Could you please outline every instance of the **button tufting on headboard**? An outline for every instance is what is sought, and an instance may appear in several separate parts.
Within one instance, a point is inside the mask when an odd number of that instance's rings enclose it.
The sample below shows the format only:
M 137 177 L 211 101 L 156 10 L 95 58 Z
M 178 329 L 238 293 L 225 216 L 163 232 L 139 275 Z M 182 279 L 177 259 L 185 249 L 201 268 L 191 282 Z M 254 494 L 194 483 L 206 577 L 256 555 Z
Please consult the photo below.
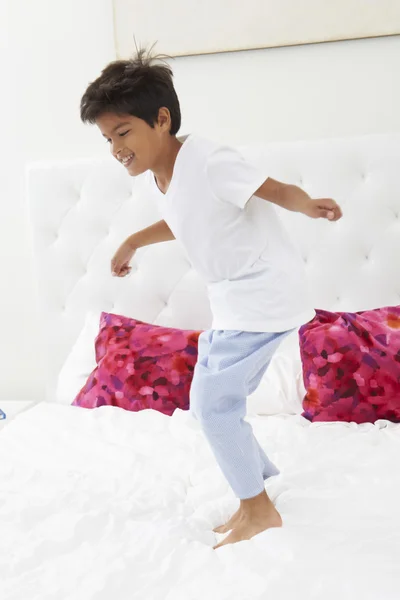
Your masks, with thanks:
M 204 284 L 191 267 L 178 244 L 169 243 L 142 249 L 136 254 L 131 275 L 121 280 L 111 276 L 110 261 L 115 250 L 128 235 L 160 218 L 154 205 L 141 188 L 140 179 L 131 179 L 117 161 L 109 158 L 33 165 L 29 169 L 28 186 L 36 265 L 48 351 L 48 398 L 52 397 L 57 375 L 81 328 L 88 311 L 119 311 L 146 321 L 187 328 L 202 329 L 209 326 L 211 318 Z M 315 306 L 327 309 L 358 310 L 399 303 L 400 251 L 400 193 L 398 179 L 400 168 L 400 134 L 349 139 L 271 144 L 242 149 L 244 153 L 265 169 L 266 176 L 302 186 L 316 197 L 333 197 L 342 205 L 344 216 L 338 223 L 316 220 L 282 210 L 278 211 L 305 261 Z

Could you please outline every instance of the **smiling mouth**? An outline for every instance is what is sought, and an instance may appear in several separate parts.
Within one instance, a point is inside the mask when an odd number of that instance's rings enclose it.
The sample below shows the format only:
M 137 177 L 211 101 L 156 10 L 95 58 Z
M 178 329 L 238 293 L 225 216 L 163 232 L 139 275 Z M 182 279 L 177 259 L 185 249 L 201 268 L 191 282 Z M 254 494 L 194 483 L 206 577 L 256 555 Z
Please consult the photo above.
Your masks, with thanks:
M 121 163 L 126 167 L 127 167 L 131 164 L 134 159 L 135 154 L 130 154 L 130 155 L 122 159 L 121 158 Z

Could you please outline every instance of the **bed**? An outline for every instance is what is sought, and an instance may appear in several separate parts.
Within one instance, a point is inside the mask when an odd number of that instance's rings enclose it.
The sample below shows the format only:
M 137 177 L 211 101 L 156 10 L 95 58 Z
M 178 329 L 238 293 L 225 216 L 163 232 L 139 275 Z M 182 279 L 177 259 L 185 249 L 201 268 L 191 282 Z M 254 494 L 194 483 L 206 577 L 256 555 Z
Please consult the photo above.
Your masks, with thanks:
M 135 413 L 105 406 L 92 411 L 69 406 L 75 388 L 69 387 L 64 367 L 86 359 L 94 338 L 87 334 L 87 315 L 108 311 L 159 324 L 199 330 L 211 323 L 204 283 L 195 275 L 182 249 L 174 242 L 144 249 L 138 253 L 129 279 L 111 278 L 108 265 L 114 249 L 125 236 L 157 219 L 156 209 L 145 196 L 137 180 L 128 177 L 115 160 L 105 159 L 31 164 L 28 175 L 28 195 L 41 308 L 41 328 L 47 344 L 47 386 L 44 401 L 18 416 L 0 432 L 0 456 L 5 457 L 1 478 L 0 597 L 5 599 L 142 600 L 247 600 L 268 598 L 393 600 L 399 596 L 400 522 L 400 425 L 382 420 L 375 423 L 311 423 L 301 416 L 301 387 L 288 385 L 289 410 L 264 398 L 266 411 L 250 403 L 248 417 L 260 442 L 282 473 L 267 482 L 267 490 L 282 515 L 284 528 L 266 531 L 251 540 L 214 551 L 216 537 L 211 530 L 229 517 L 237 503 L 218 469 L 197 424 L 186 411 L 177 410 L 171 418 L 151 409 Z M 243 152 L 268 170 L 272 177 L 301 185 L 313 196 L 332 196 L 340 202 L 345 217 L 335 224 L 313 221 L 292 213 L 279 212 L 306 262 L 315 308 L 354 311 L 400 303 L 400 134 L 243 147 Z M 299 379 L 299 358 L 282 349 L 282 368 L 274 381 Z M 90 357 L 80 376 L 90 367 Z

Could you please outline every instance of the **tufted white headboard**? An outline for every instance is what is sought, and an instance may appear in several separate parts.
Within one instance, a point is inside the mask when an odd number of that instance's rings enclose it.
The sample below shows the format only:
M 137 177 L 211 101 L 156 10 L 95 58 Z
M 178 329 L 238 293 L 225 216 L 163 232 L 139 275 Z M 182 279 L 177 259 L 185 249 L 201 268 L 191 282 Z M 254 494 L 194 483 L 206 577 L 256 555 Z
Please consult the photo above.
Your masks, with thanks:
M 52 399 L 58 373 L 81 329 L 88 311 L 111 311 L 151 322 L 188 328 L 206 328 L 211 320 L 204 284 L 192 269 L 183 251 L 175 241 L 143 249 L 137 253 L 132 275 L 124 280 L 110 275 L 110 260 L 116 248 L 129 234 L 159 219 L 156 209 L 140 188 L 140 182 L 128 176 L 121 165 L 110 159 L 31 164 L 28 171 L 28 195 L 34 239 L 34 250 L 42 309 L 42 329 L 46 338 L 48 374 L 47 398 Z M 345 139 L 273 144 L 240 149 L 262 166 L 272 178 L 300 185 L 314 197 L 333 197 L 343 206 L 344 218 L 338 222 L 315 221 L 294 213 L 279 210 L 285 224 L 301 251 L 306 264 L 315 307 L 351 311 L 400 303 L 400 134 Z

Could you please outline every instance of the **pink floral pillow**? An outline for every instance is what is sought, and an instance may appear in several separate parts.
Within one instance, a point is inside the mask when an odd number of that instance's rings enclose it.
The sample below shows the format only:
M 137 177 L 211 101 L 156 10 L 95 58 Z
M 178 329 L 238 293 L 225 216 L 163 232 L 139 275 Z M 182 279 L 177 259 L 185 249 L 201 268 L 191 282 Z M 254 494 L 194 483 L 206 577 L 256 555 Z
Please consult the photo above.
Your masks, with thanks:
M 100 321 L 100 330 L 95 342 L 97 366 L 74 401 L 73 405 L 88 408 L 93 408 L 105 405 L 111 405 L 134 411 L 151 408 L 171 416 L 176 408 L 189 409 L 189 393 L 193 372 L 197 359 L 199 332 L 168 328 L 149 324 L 121 316 L 106 313 L 102 313 Z
M 316 317 L 309 323 L 299 329 L 300 346 L 306 395 L 303 401 L 304 416 L 311 421 L 353 421 L 357 423 L 374 422 L 379 419 L 386 419 L 395 422 L 400 422 L 400 306 L 355 313 L 332 313 L 320 310 L 316 310 Z

